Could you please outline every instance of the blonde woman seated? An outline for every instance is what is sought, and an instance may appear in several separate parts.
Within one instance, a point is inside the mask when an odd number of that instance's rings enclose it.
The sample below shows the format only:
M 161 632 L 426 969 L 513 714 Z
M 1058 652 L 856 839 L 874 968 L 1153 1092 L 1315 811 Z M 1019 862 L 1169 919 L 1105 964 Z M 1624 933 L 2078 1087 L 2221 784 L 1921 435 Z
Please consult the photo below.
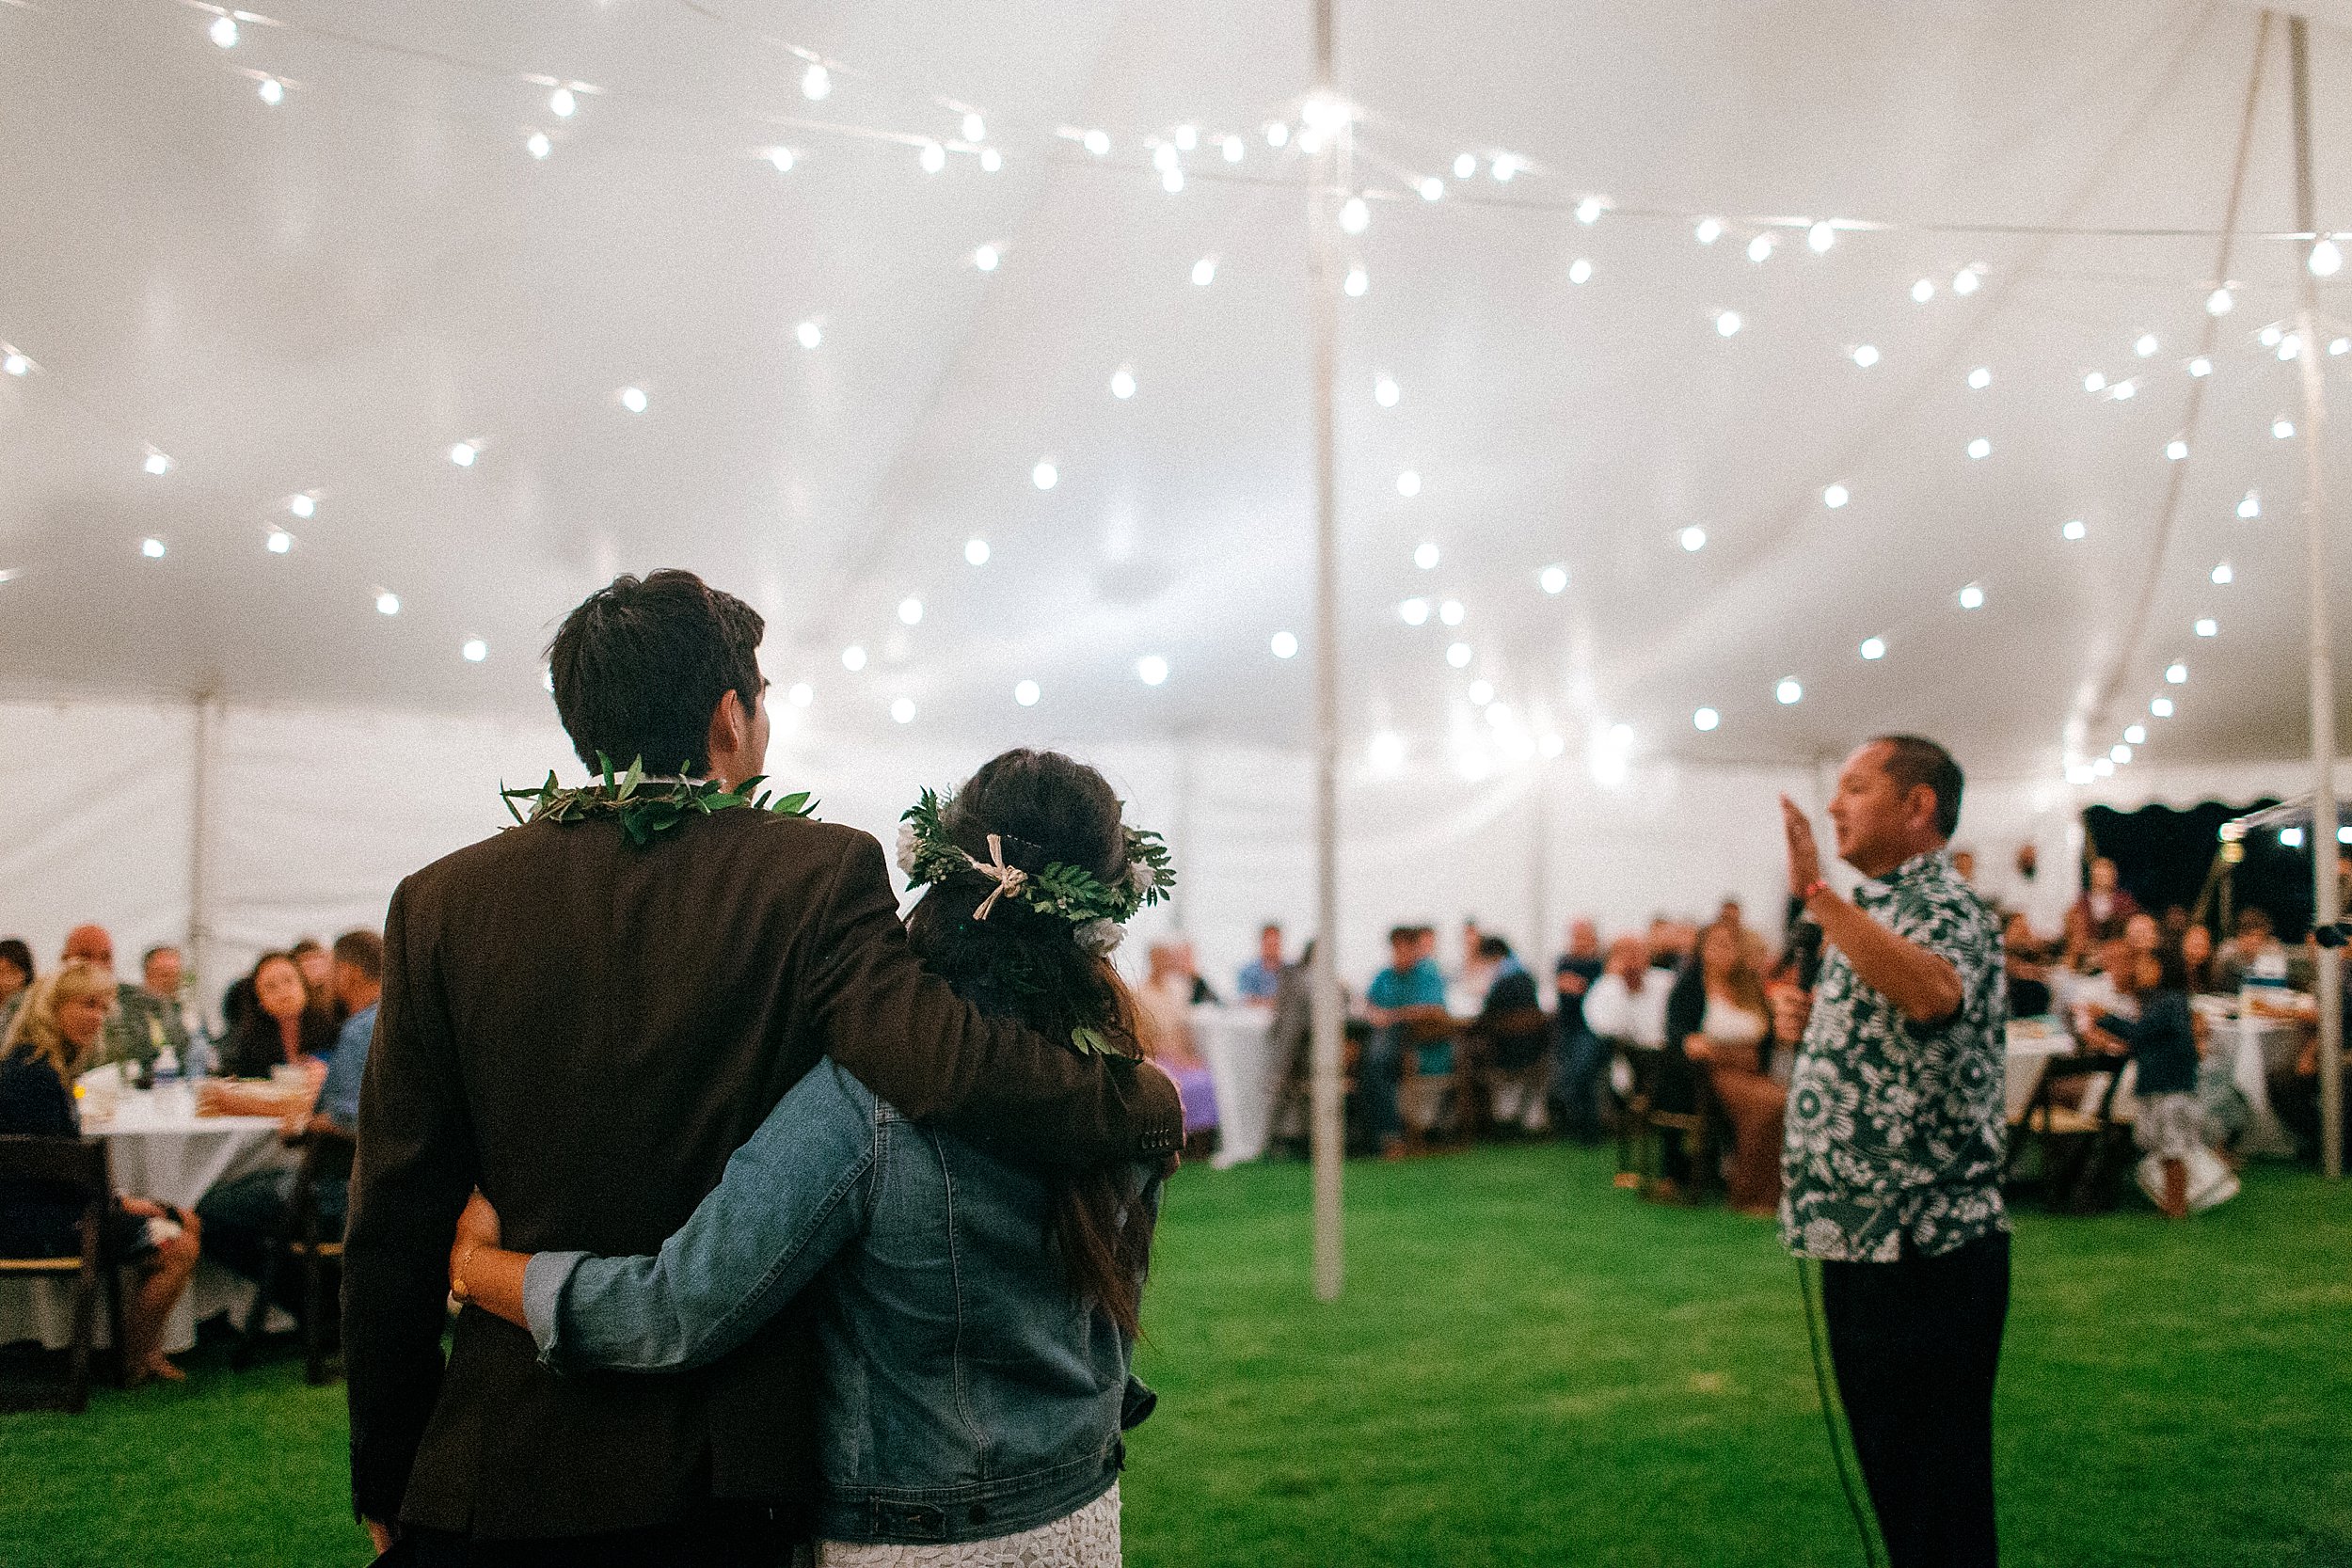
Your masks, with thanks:
M 1727 1200 L 1742 1213 L 1772 1214 L 1779 1196 L 1780 1161 L 1787 1087 L 1768 1071 L 1771 1022 L 1765 992 L 1748 947 L 1738 929 L 1718 924 L 1708 930 L 1700 945 L 1697 968 L 1704 999 L 1698 1025 L 1683 1041 L 1683 1053 L 1705 1076 L 1735 1133 L 1735 1148 L 1727 1178 Z
M 87 962 L 72 962 L 31 986 L 0 1044 L 0 1134 L 77 1137 L 80 1129 L 72 1085 L 75 1076 L 95 1058 L 117 990 L 111 974 Z M 138 1270 L 139 1284 L 124 1311 L 122 1363 L 133 1384 L 154 1377 L 179 1381 L 183 1375 L 160 1351 L 161 1325 L 187 1284 L 199 1255 L 198 1223 L 194 1215 L 142 1197 L 117 1196 L 101 1220 L 100 1264 Z M 80 1253 L 83 1204 L 77 1196 L 48 1182 L 0 1180 L 0 1257 L 72 1257 Z

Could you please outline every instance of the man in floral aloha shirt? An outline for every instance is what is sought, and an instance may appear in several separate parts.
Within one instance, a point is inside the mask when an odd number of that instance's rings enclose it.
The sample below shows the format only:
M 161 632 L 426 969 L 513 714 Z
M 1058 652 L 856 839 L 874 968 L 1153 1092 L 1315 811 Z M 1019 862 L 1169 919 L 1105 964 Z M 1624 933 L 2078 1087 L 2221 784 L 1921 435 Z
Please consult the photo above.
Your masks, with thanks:
M 2009 1296 L 2009 1228 L 1998 1185 L 2005 1140 L 2003 956 L 1998 918 L 1954 870 L 1947 846 L 1957 823 L 1963 775 L 1941 745 L 1900 735 L 1868 741 L 1845 762 L 1830 809 L 1839 856 L 1867 879 L 1849 901 L 1825 882 L 1809 821 L 1784 797 L 1791 886 L 1830 948 L 1789 1083 L 1784 1157 L 1783 1239 L 1793 1253 L 1820 1261 L 1830 1349 L 1857 1455 L 1894 1568 L 1996 1562 L 1991 1451 L 1992 1399 Z

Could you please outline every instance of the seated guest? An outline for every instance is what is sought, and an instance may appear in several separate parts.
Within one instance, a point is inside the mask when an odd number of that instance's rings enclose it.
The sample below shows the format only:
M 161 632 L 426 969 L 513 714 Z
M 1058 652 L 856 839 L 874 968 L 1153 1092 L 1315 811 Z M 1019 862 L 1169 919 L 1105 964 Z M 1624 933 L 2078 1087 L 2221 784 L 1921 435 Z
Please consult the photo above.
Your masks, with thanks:
M 1787 1088 L 1769 1075 L 1771 1016 L 1759 974 L 1750 963 L 1739 929 L 1718 924 L 1703 936 L 1698 958 L 1677 983 L 1668 1004 L 1667 1043 L 1658 1097 L 1662 1107 L 1688 1111 L 1695 1104 L 1695 1074 L 1704 1073 L 1732 1127 L 1736 1140 L 1726 1195 L 1735 1209 L 1753 1213 L 1774 1212 L 1779 1196 L 1781 1135 Z M 1687 1180 L 1688 1172 L 1674 1169 L 1678 1161 L 1668 1157 L 1661 1160 L 1669 1180 Z M 1691 1068 L 1688 1074 L 1678 1068 L 1677 1056 Z M 1663 1155 L 1679 1153 L 1670 1143 Z
M 2180 939 L 2185 973 L 2192 994 L 2208 994 L 2217 990 L 2215 973 L 2215 942 L 2210 929 L 2201 922 L 2190 924 L 2183 932 Z
M 2112 860 L 2100 856 L 2090 863 L 2087 886 L 2071 909 L 2068 918 L 2069 961 L 2079 966 L 2098 943 L 2122 937 L 2132 915 L 2139 912 L 2136 899 L 2120 886 L 2118 868 Z
M 0 940 L 0 1021 L 12 1012 L 17 999 L 36 979 L 36 969 L 29 945 L 21 938 L 11 937 Z
M 273 952 L 262 955 L 247 977 L 255 1004 L 245 1011 L 219 1049 L 220 1072 L 233 1078 L 266 1078 L 276 1067 L 290 1064 L 303 1066 L 323 1080 L 327 1057 L 333 1053 L 336 1037 L 332 1012 L 323 999 L 312 996 L 290 953 Z
M 1366 1015 L 1375 1031 L 1364 1051 L 1359 1083 L 1368 1131 L 1384 1157 L 1399 1158 L 1405 1149 L 1398 1100 L 1404 1053 L 1417 1027 L 1425 1033 L 1441 1029 L 1447 1021 L 1444 978 L 1432 956 L 1436 933 L 1429 927 L 1400 926 L 1389 932 L 1391 963 L 1375 977 L 1366 992 Z M 1451 1071 L 1450 1051 L 1441 1068 L 1423 1048 L 1419 1064 L 1422 1071 Z
M 1189 1005 L 1220 1006 L 1221 998 L 1199 973 L 1196 953 L 1189 940 L 1179 940 L 1169 944 L 1173 960 L 1187 985 Z
M 160 944 L 150 947 L 142 957 L 140 999 L 146 1010 L 151 1043 L 170 1051 L 183 1071 L 189 1069 L 192 1040 L 196 1039 L 188 1021 L 185 995 L 185 970 L 183 955 L 176 945 Z
M 1521 1075 L 1541 1062 L 1550 1042 L 1550 1022 L 1543 1012 L 1534 979 L 1502 937 L 1490 934 L 1481 938 L 1479 959 L 1486 972 L 1484 1000 L 1471 1034 L 1486 1067 L 1504 1074 Z M 1498 1122 L 1517 1121 L 1530 1132 L 1542 1128 L 1546 1100 L 1539 1082 L 1531 1088 L 1525 1082 L 1497 1082 L 1493 1087 L 1492 1114 Z
M 382 983 L 383 942 L 373 930 L 354 930 L 338 938 L 332 949 L 329 975 L 336 999 L 348 1013 L 313 1107 L 288 1117 L 287 1135 L 295 1137 L 323 1126 L 356 1133 L 365 1062 L 373 1033 Z M 247 1277 L 258 1277 L 267 1239 L 282 1231 L 290 1219 L 294 1172 L 283 1167 L 252 1172 L 212 1187 L 199 1200 L 197 1211 L 204 1225 L 203 1252 Z M 323 1236 L 340 1237 L 345 1213 L 345 1182 L 330 1178 L 314 1187 Z M 206 1103 L 226 1115 L 264 1108 L 253 1098 L 270 1093 L 246 1085 L 206 1085 Z
M 324 999 L 328 1010 L 334 1014 L 333 1022 L 339 1026 L 343 1020 L 338 1005 L 332 1001 L 333 990 L 330 953 L 316 937 L 305 936 L 300 938 L 287 950 L 300 972 L 305 985 L 313 999 Z
M 2135 953 L 2128 983 L 2137 1004 L 2136 1018 L 2104 1012 L 2088 1033 L 2092 1047 L 2118 1055 L 2128 1053 L 2137 1066 L 2137 1114 L 2133 1132 L 2140 1148 L 2159 1159 L 2163 1174 L 2161 1208 L 2169 1219 L 2183 1219 L 2187 1214 L 2187 1162 L 2202 1141 L 2202 1113 L 2198 1097 L 2199 1054 L 2188 1000 L 2185 969 L 2178 946 L 2168 944 L 2154 953 Z
M 2010 1017 L 2018 1018 L 2041 1017 L 2052 1011 L 2052 993 L 2040 943 L 2036 940 L 2025 914 L 2012 912 L 2005 922 L 2003 934 Z
M 139 988 L 115 980 L 114 949 L 110 933 L 102 926 L 85 923 L 68 933 L 59 961 L 87 963 L 103 972 L 115 986 L 112 1005 L 103 1024 L 99 1050 L 90 1067 L 121 1061 L 144 1074 L 162 1049 L 155 1038 L 153 1005 Z M 8 1020 L 0 1016 L 0 1030 L 6 1030 Z
M 1275 1004 L 1284 969 L 1282 929 L 1279 924 L 1269 922 L 1262 927 L 1259 956 L 1241 970 L 1237 979 L 1237 996 L 1247 1005 L 1272 1007 Z
M 1604 973 L 1593 985 L 1585 999 L 1584 1019 L 1591 1031 L 1599 1037 L 1645 1051 L 1662 1050 L 1665 1037 L 1665 1006 L 1670 982 L 1655 971 L 1644 938 L 1628 935 L 1610 943 Z
M 1211 1072 L 1196 1047 L 1189 1015 L 1196 977 L 1190 973 L 1187 953 L 1180 943 L 1154 943 L 1148 951 L 1147 982 L 1136 990 L 1141 1038 L 1147 1055 L 1176 1082 L 1184 1111 L 1184 1130 L 1188 1137 L 1216 1129 L 1217 1120 Z
M 75 1077 L 94 1063 L 117 987 L 110 971 L 87 962 L 70 962 L 28 990 L 0 1046 L 0 1134 L 72 1137 L 81 1133 L 72 1087 Z M 179 1381 L 183 1375 L 159 1348 L 164 1320 L 185 1288 L 199 1255 L 198 1220 L 141 1196 L 116 1196 L 103 1218 L 99 1241 L 101 1264 L 135 1269 L 139 1284 L 124 1310 L 122 1357 L 134 1384 L 152 1377 Z M 0 1256 L 69 1257 L 81 1253 L 82 1201 L 49 1182 L 0 1181 Z
M 2236 993 L 2249 978 L 2284 979 L 2290 989 L 2308 991 L 2314 987 L 2315 967 L 2300 954 L 2292 953 L 2277 936 L 2271 915 L 2262 908 L 2249 906 L 2237 915 L 2234 939 L 2223 943 L 2214 957 L 2216 988 L 2226 993 Z
M 1598 1084 L 1607 1054 L 1585 1015 L 1586 999 L 1605 969 L 1597 927 L 1592 919 L 1581 917 L 1571 922 L 1566 949 L 1555 965 L 1556 1100 L 1562 1104 L 1565 1131 L 1579 1142 L 1595 1143 L 1600 1136 Z

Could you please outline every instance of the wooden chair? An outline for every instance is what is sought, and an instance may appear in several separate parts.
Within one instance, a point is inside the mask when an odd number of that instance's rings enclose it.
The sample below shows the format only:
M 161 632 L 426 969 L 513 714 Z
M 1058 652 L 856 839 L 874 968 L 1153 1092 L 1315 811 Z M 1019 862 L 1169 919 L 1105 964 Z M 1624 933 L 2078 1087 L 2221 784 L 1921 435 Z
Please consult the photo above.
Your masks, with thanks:
M 2114 1205 L 2116 1178 L 2128 1165 L 2116 1163 L 2119 1148 L 2128 1153 L 2129 1126 L 2115 1119 L 2114 1109 L 2128 1059 L 2096 1052 L 2048 1058 L 2023 1117 L 2011 1126 L 2003 1172 L 2003 1186 L 2035 1186 L 2049 1208 L 2080 1213 L 2098 1212 Z M 2061 1084 L 2078 1084 L 2102 1074 L 2106 1079 L 2091 1112 L 2058 1102 L 2057 1092 Z M 2021 1149 L 2029 1147 L 2034 1150 L 2033 1176 L 2020 1179 L 2016 1174 Z
M 1624 1064 L 1629 1088 L 1619 1096 L 1614 1117 L 1617 1159 L 1613 1184 L 1620 1189 L 1639 1190 L 1645 1173 L 1655 1168 L 1654 1133 L 1649 1123 L 1661 1052 L 1635 1047 L 1620 1037 L 1609 1041 L 1614 1061 Z
M 1476 1026 L 1477 1048 L 1470 1065 L 1477 1077 L 1471 1090 L 1471 1117 L 1474 1128 L 1485 1129 L 1495 1125 L 1493 1107 L 1497 1091 L 1508 1086 L 1519 1090 L 1522 1126 L 1534 1107 L 1542 1108 L 1549 1086 L 1552 1033 L 1551 1019 L 1538 1007 L 1512 1009 Z
M 267 1239 L 254 1300 L 244 1323 L 233 1360 L 239 1370 L 249 1366 L 265 1336 L 267 1318 L 282 1270 L 291 1266 L 303 1272 L 304 1307 L 301 1318 L 307 1381 L 313 1386 L 327 1382 L 326 1342 L 331 1300 L 325 1290 L 328 1271 L 340 1268 L 344 1248 L 340 1225 L 330 1237 L 320 1216 L 317 1184 L 324 1179 L 349 1181 L 356 1149 L 354 1134 L 329 1124 L 318 1123 L 288 1142 L 301 1151 L 283 1230 Z
M 1658 1196 L 1663 1179 L 1659 1157 L 1668 1137 L 1678 1141 L 1691 1173 L 1680 1193 L 1684 1201 L 1699 1203 L 1721 1186 L 1721 1147 L 1717 1131 L 1723 1119 L 1708 1079 L 1703 1071 L 1695 1077 L 1692 1108 L 1687 1113 L 1658 1108 L 1653 1096 L 1645 1110 L 1646 1164 L 1642 1173 L 1642 1189 L 1645 1196 Z
M 1468 1123 L 1466 1068 L 1469 1053 L 1458 1025 L 1451 1020 L 1432 1019 L 1407 1022 L 1404 1053 L 1399 1066 L 1398 1108 L 1407 1151 L 1422 1152 L 1434 1144 L 1453 1144 L 1463 1140 Z M 1420 1066 L 1422 1050 L 1441 1045 L 1451 1045 L 1452 1069 L 1438 1073 L 1423 1073 Z
M 0 1280 L 73 1277 L 75 1292 L 67 1376 L 62 1388 L 44 1395 L 8 1401 L 9 1408 L 58 1408 L 77 1415 L 87 1408 L 90 1354 L 95 1345 L 95 1304 L 102 1282 L 106 1295 L 113 1345 L 119 1349 L 124 1337 L 119 1273 L 100 1259 L 101 1231 L 110 1207 L 112 1188 L 103 1139 L 60 1136 L 0 1135 L 0 1181 L 44 1181 L 73 1189 L 85 1206 L 78 1223 L 81 1244 L 77 1255 L 60 1258 L 0 1258 Z

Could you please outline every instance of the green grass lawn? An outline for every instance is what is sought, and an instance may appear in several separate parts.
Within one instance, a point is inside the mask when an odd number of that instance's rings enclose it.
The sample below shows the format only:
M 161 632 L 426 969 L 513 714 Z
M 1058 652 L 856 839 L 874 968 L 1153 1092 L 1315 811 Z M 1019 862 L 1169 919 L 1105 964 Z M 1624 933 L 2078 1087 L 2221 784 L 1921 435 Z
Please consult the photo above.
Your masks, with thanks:
M 1172 1191 L 1158 1252 L 1141 1370 L 1163 1402 L 1134 1442 L 1126 1487 L 1128 1556 L 1140 1568 L 1220 1564 L 1853 1565 L 1861 1560 L 1825 1443 L 1794 1270 L 1761 1222 L 1644 1205 L 1609 1187 L 1607 1156 L 1549 1145 L 1349 1170 L 1349 1291 L 1339 1305 L 1315 1304 L 1308 1288 L 1307 1175 L 1299 1165 L 1183 1173 Z M 2352 1565 L 2352 1190 L 2259 1167 L 2236 1203 L 2178 1227 L 2139 1208 L 2095 1219 L 2022 1216 L 1998 1412 L 2000 1509 L 2008 1560 L 2020 1564 Z M 0 1416 L 0 1565 L 353 1563 L 367 1556 L 345 1509 L 341 1388 L 307 1389 L 294 1361 L 239 1376 L 199 1354 L 184 1388 L 99 1396 L 85 1417 Z

